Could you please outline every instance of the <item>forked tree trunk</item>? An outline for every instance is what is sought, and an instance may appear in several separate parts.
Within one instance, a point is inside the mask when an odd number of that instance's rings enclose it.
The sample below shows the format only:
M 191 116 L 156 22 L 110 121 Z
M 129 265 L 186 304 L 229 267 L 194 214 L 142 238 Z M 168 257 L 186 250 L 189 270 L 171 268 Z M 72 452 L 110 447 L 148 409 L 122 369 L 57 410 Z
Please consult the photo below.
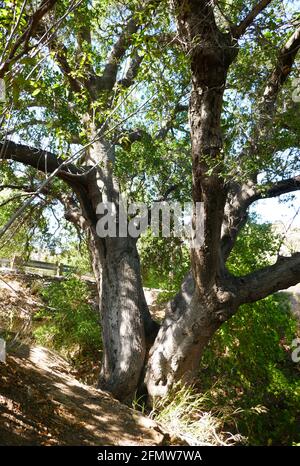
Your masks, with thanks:
M 147 351 L 153 342 L 157 333 L 157 324 L 152 320 L 145 300 L 140 273 L 140 263 L 135 240 L 130 238 L 105 238 L 105 255 L 103 255 L 103 242 L 96 237 L 90 237 L 90 248 L 99 297 L 99 306 L 101 322 L 103 353 L 99 387 L 112 393 L 115 397 L 124 401 L 132 399 L 138 388 L 142 374 Z
M 227 193 L 222 173 L 223 165 L 221 115 L 228 68 L 236 56 L 237 51 L 230 35 L 223 33 L 217 28 L 211 3 L 204 0 L 189 0 L 186 8 L 182 8 L 182 2 L 174 0 L 179 33 L 191 60 L 192 90 L 189 109 L 193 165 L 193 203 L 204 202 L 204 232 L 203 245 L 192 250 L 192 269 L 195 286 L 186 300 L 181 293 L 171 308 L 151 348 L 144 381 L 151 396 L 163 396 L 173 383 L 183 378 L 189 378 L 197 370 L 202 353 L 214 333 L 233 311 L 231 295 L 225 287 L 226 270 L 221 249 L 221 232 Z M 153 326 L 144 299 L 135 240 L 128 238 L 98 238 L 95 229 L 97 206 L 100 202 L 113 202 L 118 210 L 118 184 L 114 178 L 113 171 L 115 156 L 114 151 L 107 142 L 99 140 L 99 133 L 91 116 L 87 119 L 91 135 L 97 141 L 90 147 L 86 163 L 98 168 L 93 170 L 89 180 L 87 197 L 89 206 L 85 209 L 88 216 L 92 213 L 90 224 L 90 234 L 94 268 L 98 283 L 102 324 L 104 354 L 100 382 L 101 387 L 111 391 L 114 395 L 123 400 L 132 396 L 144 372 L 143 368 L 147 358 L 146 329 Z
M 191 249 L 192 273 L 171 307 L 161 328 L 151 351 L 145 378 L 145 382 L 151 397 L 165 395 L 175 381 L 191 379 L 197 372 L 202 354 L 211 338 L 219 327 L 236 310 L 230 290 L 226 288 L 226 270 L 220 244 L 221 231 L 227 194 L 222 172 L 223 167 L 221 117 L 224 93 L 228 68 L 236 56 L 237 51 L 229 35 L 222 34 L 217 28 L 211 3 L 203 0 L 191 1 L 183 9 L 182 2 L 175 0 L 174 3 L 179 36 L 191 58 L 192 89 L 189 107 L 189 114 L 192 150 L 193 170 L 193 196 L 194 206 L 198 202 L 203 202 L 203 244 Z
M 135 238 L 127 237 L 99 237 L 97 230 L 97 223 L 102 214 L 97 213 L 99 204 L 109 202 L 114 204 L 117 212 L 119 200 L 118 186 L 112 174 L 112 155 L 104 142 L 98 141 L 90 149 L 90 163 L 100 165 L 90 173 L 86 190 L 77 193 L 88 228 L 88 237 L 93 269 L 96 279 L 99 298 L 99 307 L 101 322 L 103 353 L 99 387 L 110 392 L 119 399 L 124 400 L 132 399 L 139 385 L 143 372 L 146 354 L 154 340 L 157 333 L 157 325 L 151 318 L 144 294 L 141 277 L 139 256 L 137 250 Z M 115 222 L 118 234 L 118 215 Z
M 183 282 L 181 289 L 175 298 L 168 306 L 166 312 L 166 317 L 159 331 L 154 344 L 151 349 L 145 375 L 145 382 L 151 403 L 154 397 L 164 397 L 172 386 L 179 381 L 186 383 L 192 383 L 198 375 L 200 361 L 204 351 L 212 337 L 224 321 L 228 320 L 236 311 L 237 305 L 232 298 L 232 294 L 214 287 L 210 291 L 200 294 L 195 287 L 195 283 L 191 272 Z

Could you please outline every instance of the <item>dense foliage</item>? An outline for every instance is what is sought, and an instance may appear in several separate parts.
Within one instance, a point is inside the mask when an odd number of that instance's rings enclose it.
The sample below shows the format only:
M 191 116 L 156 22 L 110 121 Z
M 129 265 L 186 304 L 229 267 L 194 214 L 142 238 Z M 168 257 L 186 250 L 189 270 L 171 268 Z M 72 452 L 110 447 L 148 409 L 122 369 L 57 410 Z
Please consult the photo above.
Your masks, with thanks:
M 180 422 L 186 426 L 190 411 L 211 410 L 223 420 L 223 429 L 239 432 L 251 444 L 283 444 L 290 445 L 299 442 L 300 396 L 299 366 L 291 360 L 291 343 L 298 331 L 296 319 L 291 315 L 288 295 L 277 294 L 253 304 L 242 306 L 237 314 L 222 326 L 213 339 L 205 352 L 200 368 L 198 388 L 205 396 L 180 389 L 178 395 L 172 394 L 167 403 L 163 402 L 158 411 L 162 409 L 162 414 L 158 414 L 158 419 L 170 419 L 180 413 Z M 169 253 L 170 242 L 148 236 L 141 243 L 141 255 L 147 283 L 154 287 L 169 290 L 170 293 L 160 293 L 163 299 L 172 293 L 173 285 L 181 282 L 183 276 L 189 268 L 189 257 L 185 255 L 185 246 L 180 244 Z M 281 237 L 273 231 L 272 224 L 257 224 L 254 217 L 244 229 L 238 240 L 229 262 L 230 270 L 239 276 L 274 261 L 281 245 Z M 195 422 L 192 427 L 196 437 L 200 435 L 199 430 L 202 425 L 199 420 L 198 430 Z M 186 407 L 188 396 L 190 408 Z M 150 269 L 148 263 L 155 264 Z M 186 431 L 191 432 L 190 426 Z
M 178 291 L 185 273 L 189 270 L 190 264 L 190 257 L 187 245 L 183 243 L 180 238 L 170 238 L 154 237 L 149 230 L 141 239 L 139 243 L 139 248 L 141 260 L 143 282 L 146 287 L 163 289 L 167 293 L 162 293 L 162 296 L 171 296 Z
M 33 316 L 38 323 L 42 318 L 42 323 L 37 326 L 34 332 L 35 339 L 39 343 L 58 350 L 67 356 L 86 357 L 86 356 L 98 358 L 98 353 L 101 348 L 101 341 L 99 325 L 99 316 L 97 312 L 93 307 L 88 286 L 82 281 L 76 278 L 70 278 L 62 282 L 52 283 L 47 287 L 41 291 L 41 295 L 48 307 L 43 309 Z
M 240 432 L 247 437 L 250 444 L 290 444 L 300 441 L 299 431 L 300 413 L 300 391 L 299 368 L 291 359 L 291 343 L 297 332 L 297 323 L 291 315 L 288 297 L 281 294 L 276 294 L 256 303 L 242 306 L 238 313 L 219 330 L 206 351 L 201 366 L 201 389 L 210 392 L 214 404 L 236 410 L 235 420 Z M 278 250 L 279 239 L 272 232 L 271 225 L 257 225 L 253 223 L 248 225 L 239 239 L 230 260 L 230 268 L 241 274 L 258 266 L 266 265 Z

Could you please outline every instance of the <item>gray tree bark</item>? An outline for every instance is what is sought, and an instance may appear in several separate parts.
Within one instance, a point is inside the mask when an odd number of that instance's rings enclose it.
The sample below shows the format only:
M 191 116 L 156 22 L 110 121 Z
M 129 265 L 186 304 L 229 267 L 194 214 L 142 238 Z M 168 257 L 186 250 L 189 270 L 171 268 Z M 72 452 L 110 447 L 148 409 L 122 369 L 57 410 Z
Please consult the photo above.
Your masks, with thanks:
M 90 147 L 86 160 L 87 166 L 95 167 L 90 172 L 86 186 L 86 192 L 78 194 L 85 219 L 87 219 L 89 244 L 93 268 L 98 288 L 103 346 L 103 354 L 99 387 L 110 392 L 119 399 L 126 400 L 132 399 L 137 390 L 144 366 L 147 350 L 154 340 L 157 332 L 157 325 L 151 318 L 144 294 L 141 277 L 139 257 L 136 246 L 137 239 L 129 237 L 118 237 L 119 219 L 117 215 L 116 224 L 117 237 L 99 237 L 96 226 L 102 215 L 97 213 L 97 208 L 100 202 L 113 202 L 117 213 L 119 205 L 119 193 L 118 184 L 113 175 L 113 165 L 114 153 L 109 144 L 104 141 L 98 140 Z

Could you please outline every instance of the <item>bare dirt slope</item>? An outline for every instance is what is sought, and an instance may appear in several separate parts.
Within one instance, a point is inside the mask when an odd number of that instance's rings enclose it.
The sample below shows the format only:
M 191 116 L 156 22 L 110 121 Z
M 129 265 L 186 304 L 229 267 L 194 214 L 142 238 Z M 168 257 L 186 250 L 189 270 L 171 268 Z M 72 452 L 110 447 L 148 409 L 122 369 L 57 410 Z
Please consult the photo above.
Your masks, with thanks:
M 81 383 L 72 376 L 72 369 L 67 362 L 54 352 L 41 347 L 29 347 L 24 345 L 19 347 L 16 353 L 8 355 L 6 364 L 0 362 L 0 445 L 155 445 L 162 444 L 166 439 L 158 424 L 115 400 L 108 394 Z
M 44 283 L 44 279 L 36 275 L 0 271 L 0 329 L 11 329 L 16 344 L 9 344 L 10 349 L 5 364 L 0 362 L 0 445 L 155 445 L 167 442 L 168 435 L 162 432 L 160 427 L 155 422 L 115 400 L 108 394 L 78 381 L 78 373 L 68 362 L 55 352 L 45 348 L 35 346 L 31 337 L 32 315 L 43 305 L 39 297 L 34 291 L 36 284 Z M 22 344 L 17 344 L 20 336 Z M 48 276 L 45 282 L 51 281 Z
M 55 352 L 45 348 L 33 346 L 33 340 L 30 335 L 31 321 L 32 314 L 42 306 L 42 302 L 34 290 L 38 276 L 12 273 L 0 273 L 0 330 L 10 328 L 17 341 L 20 333 L 23 344 L 15 346 L 14 352 L 10 351 L 5 364 L 0 362 L 0 445 L 156 445 L 168 443 L 177 444 L 182 442 L 163 431 L 159 425 L 135 411 L 113 399 L 109 394 L 100 391 L 92 386 L 82 383 L 78 379 L 78 372 Z M 300 288 L 288 290 L 292 298 L 293 311 L 299 314 Z M 155 298 L 156 294 L 151 290 L 151 295 L 147 299 L 150 309 L 158 320 L 162 317 L 156 310 Z

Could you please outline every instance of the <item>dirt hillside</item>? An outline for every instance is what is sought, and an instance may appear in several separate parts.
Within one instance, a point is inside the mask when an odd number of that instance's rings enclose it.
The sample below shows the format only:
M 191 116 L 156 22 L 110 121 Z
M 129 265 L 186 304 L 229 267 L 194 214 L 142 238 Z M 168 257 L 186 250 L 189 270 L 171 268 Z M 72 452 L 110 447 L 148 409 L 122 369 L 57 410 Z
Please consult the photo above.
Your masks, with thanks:
M 174 439 L 155 422 L 113 399 L 110 395 L 80 381 L 86 378 L 78 377 L 78 373 L 68 362 L 55 352 L 42 347 L 34 346 L 34 341 L 31 336 L 32 315 L 43 305 L 35 288 L 51 280 L 32 275 L 0 272 L 0 337 L 2 329 L 12 329 L 13 341 L 18 342 L 18 336 L 22 337 L 22 344 L 9 345 L 10 349 L 5 363 L 0 363 L 0 445 L 143 445 L 178 444 L 178 440 Z M 152 312 L 159 321 L 162 317 L 162 311 L 155 301 L 159 290 L 150 290 L 146 296 Z M 298 286 L 288 290 L 291 300 L 293 312 L 299 317 L 300 290 Z
M 72 369 L 67 362 L 54 352 L 41 347 L 30 347 L 23 345 L 18 348 L 17 353 L 8 355 L 6 363 L 0 363 L 0 445 L 158 445 L 166 442 L 166 437 L 156 423 L 115 400 L 108 394 L 81 383 L 72 376 Z
M 155 422 L 113 399 L 110 395 L 80 381 L 77 373 L 71 365 L 57 353 L 46 348 L 34 346 L 34 341 L 31 336 L 32 316 L 43 304 L 35 290 L 36 284 L 45 284 L 53 279 L 40 277 L 34 275 L 10 272 L 0 272 L 0 330 L 11 329 L 14 343 L 10 343 L 6 363 L 0 363 L 0 445 L 156 445 L 166 442 L 168 435 L 162 433 L 161 429 Z M 22 344 L 17 343 L 21 337 Z

